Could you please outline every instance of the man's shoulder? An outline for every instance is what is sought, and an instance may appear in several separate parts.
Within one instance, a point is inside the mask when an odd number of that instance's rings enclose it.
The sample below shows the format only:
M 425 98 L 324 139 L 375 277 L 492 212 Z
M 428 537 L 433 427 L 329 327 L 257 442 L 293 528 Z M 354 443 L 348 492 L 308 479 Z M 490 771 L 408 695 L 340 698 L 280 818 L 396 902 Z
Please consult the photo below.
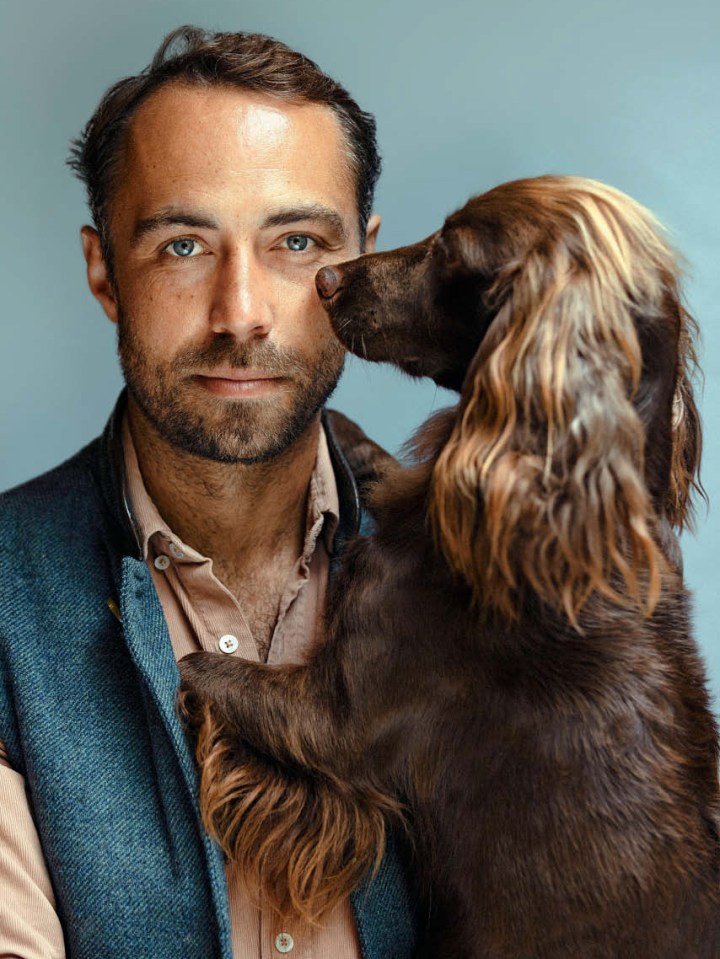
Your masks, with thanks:
M 96 457 L 99 440 L 96 439 L 61 464 L 38 476 L 0 494 L 0 530 L 6 543 L 14 528 L 22 537 L 31 536 L 34 531 L 41 534 L 49 522 L 72 523 L 76 514 L 75 504 L 88 502 L 88 497 L 94 498 L 95 488 L 92 472 L 92 465 Z
M 68 622 L 77 623 L 83 615 L 93 615 L 111 593 L 109 555 L 105 545 L 105 518 L 102 499 L 96 478 L 97 440 L 65 462 L 47 472 L 0 495 L 0 644 L 16 643 L 18 650 L 29 648 L 34 636 L 46 635 L 51 642 L 65 635 Z

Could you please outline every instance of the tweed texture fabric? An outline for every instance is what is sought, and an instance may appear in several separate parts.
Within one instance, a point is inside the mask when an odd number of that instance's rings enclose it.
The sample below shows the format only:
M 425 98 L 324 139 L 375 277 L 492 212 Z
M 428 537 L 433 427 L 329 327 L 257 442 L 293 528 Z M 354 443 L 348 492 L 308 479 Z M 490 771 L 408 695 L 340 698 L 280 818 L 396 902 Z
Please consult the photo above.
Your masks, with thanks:
M 0 735 L 14 769 L 23 774 L 54 889 L 69 959 L 177 959 L 232 959 L 223 860 L 199 823 L 195 763 L 174 707 L 179 675 L 159 601 L 133 532 L 132 517 L 123 493 L 119 428 L 124 402 L 122 397 L 105 433 L 61 467 L 0 497 Z M 352 897 L 364 959 L 410 959 L 415 943 L 413 904 L 398 846 L 393 842 L 377 876 Z M 326 423 L 339 490 L 344 539 L 364 520 L 361 505 L 348 463 Z M 108 599 L 120 605 L 121 622 L 108 607 Z

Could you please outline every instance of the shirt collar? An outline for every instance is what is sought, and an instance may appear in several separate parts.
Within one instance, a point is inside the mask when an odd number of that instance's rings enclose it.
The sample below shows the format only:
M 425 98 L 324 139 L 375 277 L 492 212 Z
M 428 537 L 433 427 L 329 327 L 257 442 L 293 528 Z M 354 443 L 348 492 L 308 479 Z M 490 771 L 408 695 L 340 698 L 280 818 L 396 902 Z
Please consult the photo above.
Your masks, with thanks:
M 202 561 L 206 559 L 186 544 L 174 533 L 160 515 L 146 488 L 141 472 L 127 416 L 124 416 L 122 426 L 122 441 L 125 463 L 128 496 L 137 525 L 143 557 L 147 560 L 152 551 L 150 541 L 158 533 L 165 539 L 182 550 L 187 558 Z M 318 535 L 320 523 L 327 550 L 332 553 L 335 534 L 339 523 L 339 500 L 337 484 L 324 428 L 321 425 L 316 463 L 310 480 L 306 521 L 304 553 L 311 553 Z

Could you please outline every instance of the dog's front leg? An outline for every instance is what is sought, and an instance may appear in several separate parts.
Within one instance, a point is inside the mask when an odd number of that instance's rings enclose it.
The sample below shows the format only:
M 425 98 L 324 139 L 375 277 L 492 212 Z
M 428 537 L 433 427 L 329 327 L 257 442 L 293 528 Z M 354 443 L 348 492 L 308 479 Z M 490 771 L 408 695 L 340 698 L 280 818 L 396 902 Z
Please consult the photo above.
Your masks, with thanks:
M 347 896 L 379 862 L 384 848 L 387 818 L 401 816 L 400 805 L 366 769 L 367 749 L 362 718 L 353 714 L 339 668 L 324 655 L 308 666 L 271 667 L 207 653 L 195 653 L 181 660 L 180 708 L 197 738 L 201 774 L 200 803 L 205 825 L 238 868 L 251 894 L 264 895 L 281 913 L 298 915 L 311 922 L 318 921 Z
M 311 667 L 297 665 L 269 666 L 198 651 L 180 660 L 181 683 L 179 699 L 181 711 L 189 728 L 196 732 L 209 715 L 226 735 L 277 761 L 342 776 L 348 767 L 351 752 L 356 752 L 347 736 L 348 698 L 338 671 L 334 676 L 328 665 L 314 662 Z

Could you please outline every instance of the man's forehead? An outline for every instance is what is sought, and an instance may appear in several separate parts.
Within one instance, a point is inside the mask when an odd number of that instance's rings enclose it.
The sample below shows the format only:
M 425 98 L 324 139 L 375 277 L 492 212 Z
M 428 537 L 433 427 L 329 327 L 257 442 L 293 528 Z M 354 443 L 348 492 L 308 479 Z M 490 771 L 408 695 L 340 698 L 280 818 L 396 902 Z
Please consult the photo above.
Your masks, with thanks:
M 247 223 L 266 221 L 268 209 L 283 209 L 312 204 L 332 209 L 345 221 L 344 234 L 353 234 L 357 213 L 356 181 L 345 136 L 332 110 L 322 104 L 290 102 L 229 86 L 201 86 L 174 82 L 166 84 L 141 105 L 132 121 L 117 172 L 115 196 L 110 210 L 114 230 L 119 228 L 128 240 L 144 229 L 142 222 L 172 208 L 200 211 L 228 222 L 239 216 Z
M 276 98 L 266 94 L 226 85 L 213 86 L 170 82 L 151 95 L 141 104 L 129 125 L 128 146 L 133 152 L 145 153 L 144 148 L 190 144 L 197 148 L 207 143 L 208 149 L 219 141 L 251 149 L 287 149 L 289 145 L 324 146 L 327 153 L 348 153 L 345 138 L 337 117 L 330 107 L 323 104 Z
M 200 165 L 208 172 L 221 167 L 226 173 L 233 162 L 237 175 L 253 175 L 255 171 L 274 165 L 286 168 L 288 177 L 311 174 L 317 180 L 324 170 L 344 187 L 354 181 L 349 149 L 340 122 L 330 108 L 322 104 L 288 101 L 228 86 L 211 87 L 172 83 L 160 89 L 141 105 L 130 124 L 123 157 L 122 172 L 139 173 L 152 178 L 177 175 L 184 171 L 191 175 Z M 163 170 L 162 163 L 171 160 L 173 167 Z

